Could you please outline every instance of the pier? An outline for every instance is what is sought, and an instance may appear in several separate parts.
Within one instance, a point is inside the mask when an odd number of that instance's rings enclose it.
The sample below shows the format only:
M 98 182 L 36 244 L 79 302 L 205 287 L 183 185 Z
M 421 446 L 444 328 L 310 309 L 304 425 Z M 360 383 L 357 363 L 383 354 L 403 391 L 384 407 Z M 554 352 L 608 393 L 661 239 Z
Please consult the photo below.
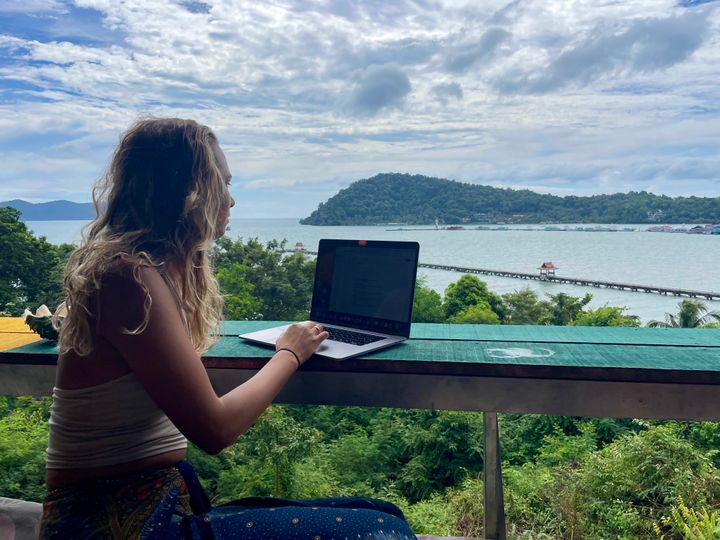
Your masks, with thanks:
M 467 267 L 441 264 L 424 263 L 420 262 L 417 266 L 424 268 L 470 274 L 490 275 L 509 278 L 540 281 L 581 286 L 621 290 L 622 291 L 639 292 L 671 296 L 695 298 L 702 298 L 708 300 L 720 300 L 720 292 L 713 292 L 635 284 L 608 281 L 540 274 Z M 316 256 L 318 252 L 302 250 L 303 254 Z M 293 253 L 293 250 L 285 250 L 286 253 Z
M 551 275 L 542 275 L 531 273 L 467 267 L 439 264 L 419 263 L 419 267 L 439 270 L 452 271 L 462 273 L 488 275 L 518 279 L 534 280 L 564 284 L 621 290 L 625 291 L 640 292 L 681 297 L 702 298 L 709 300 L 720 300 L 720 292 L 697 291 L 693 290 L 616 282 Z

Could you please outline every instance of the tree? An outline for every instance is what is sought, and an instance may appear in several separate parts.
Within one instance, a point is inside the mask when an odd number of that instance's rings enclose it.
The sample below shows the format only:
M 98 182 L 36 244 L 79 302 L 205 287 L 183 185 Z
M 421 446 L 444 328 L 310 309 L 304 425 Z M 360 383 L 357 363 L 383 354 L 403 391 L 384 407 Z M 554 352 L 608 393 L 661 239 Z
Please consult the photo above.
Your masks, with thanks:
M 678 303 L 679 310 L 677 314 L 666 313 L 665 321 L 650 321 L 646 326 L 651 327 L 686 328 L 693 328 L 700 327 L 716 323 L 720 323 L 720 312 L 710 312 L 707 307 L 703 302 L 692 299 L 685 299 Z
M 487 302 L 483 302 L 485 301 L 469 306 L 449 319 L 448 322 L 456 324 L 500 324 L 500 319 Z
M 228 318 L 232 312 L 240 318 L 247 318 L 273 320 L 302 320 L 309 318 L 310 302 L 314 272 L 314 261 L 307 259 L 302 253 L 284 254 L 286 242 L 269 241 L 264 247 L 257 239 L 251 239 L 245 242 L 224 237 L 217 241 L 213 254 L 216 270 L 222 293 L 228 296 Z
M 50 405 L 50 398 L 35 399 L 26 397 L 12 398 L 0 397 L 0 492 L 2 496 L 42 502 L 45 492 L 44 474 L 48 436 L 48 420 Z
M 537 294 L 531 289 L 527 287 L 520 290 L 505 294 L 502 298 L 506 306 L 506 323 L 513 324 L 543 324 L 550 320 L 551 316 L 551 303 L 539 299 Z
M 218 487 L 218 497 L 222 499 L 232 499 L 241 496 L 258 495 L 289 496 L 295 464 L 314 453 L 320 443 L 321 433 L 315 428 L 301 424 L 286 413 L 283 407 L 273 405 L 266 410 L 249 430 L 242 434 L 233 447 L 225 451 L 239 458 L 233 460 L 237 465 L 220 476 Z
M 604 306 L 594 310 L 588 310 L 581 313 L 571 324 L 575 326 L 623 326 L 636 327 L 640 326 L 640 322 L 639 317 L 632 315 L 625 315 L 626 308 L 622 307 Z
M 564 326 L 570 324 L 581 314 L 583 309 L 592 299 L 592 295 L 588 293 L 582 298 L 569 295 L 565 293 L 558 293 L 557 295 L 549 295 L 551 303 L 550 324 L 560 326 Z
M 34 311 L 40 304 L 48 304 L 53 308 L 62 300 L 62 268 L 72 245 L 54 246 L 46 241 L 45 237 L 35 238 L 20 219 L 21 213 L 12 207 L 0 207 L 0 286 L 0 312 L 13 316 L 19 316 L 26 307 Z
M 428 497 L 433 493 L 457 484 L 469 474 L 479 474 L 483 466 L 483 422 L 481 414 L 450 411 L 424 411 L 418 413 L 416 421 L 403 435 L 406 455 L 406 461 L 397 479 L 403 495 L 411 501 L 417 501 Z
M 440 294 L 425 285 L 425 281 L 421 275 L 417 281 L 414 295 L 412 319 L 413 322 L 432 323 L 440 323 L 445 321 L 445 315 Z
M 470 307 L 477 304 L 485 303 L 495 312 L 499 319 L 503 319 L 505 315 L 505 307 L 501 297 L 489 291 L 486 283 L 473 275 L 465 274 L 457 281 L 448 285 L 445 291 L 445 303 L 444 305 L 446 317 L 449 319 Z
M 262 300 L 254 296 L 254 287 L 248 280 L 248 267 L 238 262 L 233 262 L 229 266 L 220 268 L 216 271 L 216 277 L 225 301 L 225 318 L 229 320 L 253 320 L 261 318 L 262 308 Z

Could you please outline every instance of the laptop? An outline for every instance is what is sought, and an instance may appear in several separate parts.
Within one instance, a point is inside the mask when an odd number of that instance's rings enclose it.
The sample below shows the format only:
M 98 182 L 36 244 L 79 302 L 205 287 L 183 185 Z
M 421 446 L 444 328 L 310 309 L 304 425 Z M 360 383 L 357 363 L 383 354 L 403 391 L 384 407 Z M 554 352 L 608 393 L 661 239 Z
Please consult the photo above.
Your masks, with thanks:
M 414 242 L 323 239 L 319 243 L 316 265 L 310 319 L 322 325 L 331 335 L 320 345 L 315 354 L 328 358 L 342 360 L 358 356 L 402 342 L 409 337 L 420 244 Z M 274 346 L 277 339 L 288 325 L 244 334 L 241 338 L 257 343 Z

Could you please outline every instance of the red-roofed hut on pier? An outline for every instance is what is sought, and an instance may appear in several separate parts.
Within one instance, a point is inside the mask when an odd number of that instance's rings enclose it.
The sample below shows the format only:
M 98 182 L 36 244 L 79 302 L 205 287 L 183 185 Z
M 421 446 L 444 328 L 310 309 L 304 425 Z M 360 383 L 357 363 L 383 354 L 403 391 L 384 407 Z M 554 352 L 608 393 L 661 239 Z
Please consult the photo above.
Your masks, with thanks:
M 558 268 L 551 262 L 545 262 L 538 268 L 540 271 L 540 275 L 545 277 L 550 276 L 555 276 L 555 272 Z

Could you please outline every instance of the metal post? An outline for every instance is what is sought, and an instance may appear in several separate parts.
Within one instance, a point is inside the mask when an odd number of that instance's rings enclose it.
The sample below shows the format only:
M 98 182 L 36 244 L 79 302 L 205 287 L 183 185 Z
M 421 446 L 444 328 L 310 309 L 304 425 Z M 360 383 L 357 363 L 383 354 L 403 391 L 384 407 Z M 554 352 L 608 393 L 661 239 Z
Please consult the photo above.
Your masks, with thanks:
M 500 450 L 499 445 L 499 434 L 497 412 L 484 412 L 484 435 L 485 439 L 484 458 L 484 535 L 486 540 L 506 540 L 506 534 Z

